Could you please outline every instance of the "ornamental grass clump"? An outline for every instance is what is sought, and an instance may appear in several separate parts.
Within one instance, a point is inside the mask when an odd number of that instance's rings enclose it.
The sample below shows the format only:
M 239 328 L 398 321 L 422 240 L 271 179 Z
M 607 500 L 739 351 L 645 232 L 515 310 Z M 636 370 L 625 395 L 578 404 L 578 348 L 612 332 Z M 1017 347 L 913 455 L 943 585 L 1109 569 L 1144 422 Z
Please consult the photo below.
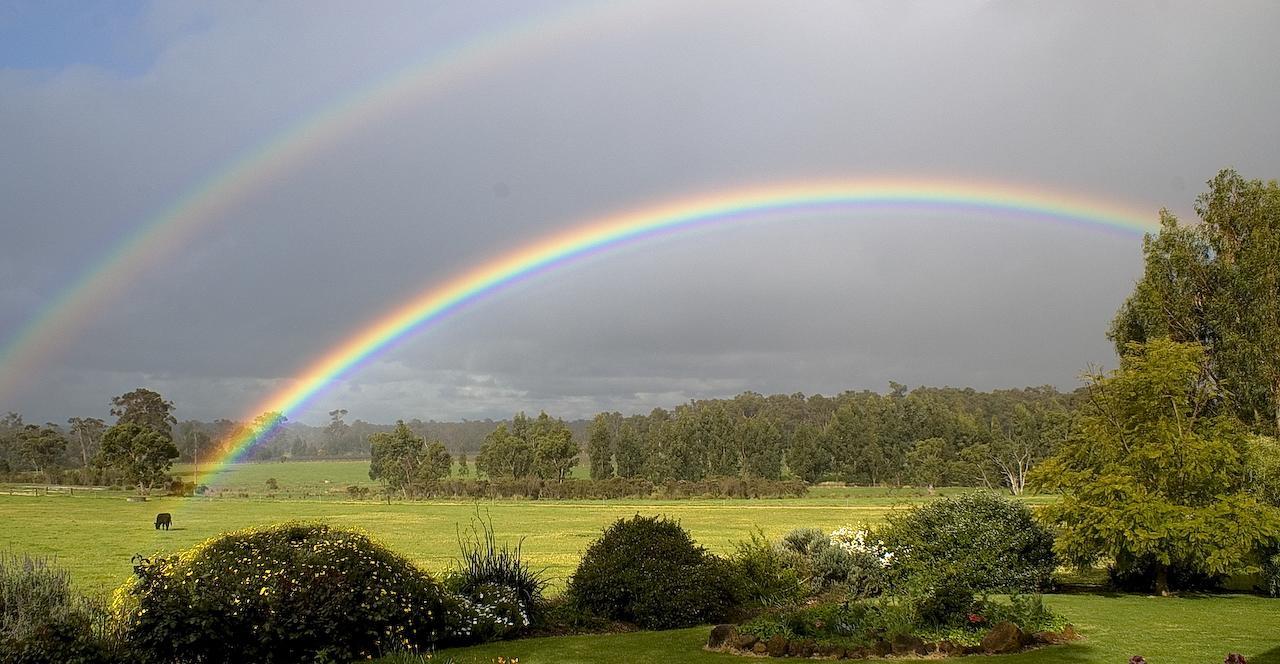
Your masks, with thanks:
M 20 662 L 24 664 L 62 663 L 71 662 L 91 663 L 124 661 L 121 645 L 110 628 L 105 607 L 76 593 L 72 587 L 69 573 L 50 564 L 43 558 L 0 553 L 0 662 Z
M 311 523 L 293 523 L 226 533 L 177 555 L 136 560 L 134 577 L 117 590 L 112 609 L 141 660 L 157 662 L 243 662 L 352 661 L 400 650 L 428 650 L 448 637 L 446 593 L 429 575 L 362 533 Z
M 463 640 L 484 641 L 513 637 L 530 628 L 542 612 L 547 581 L 542 570 L 533 569 L 522 557 L 522 540 L 513 546 L 507 543 L 499 544 L 490 519 L 477 518 L 465 531 L 459 533 L 460 556 L 457 567 L 446 576 L 446 586 L 458 596 L 457 636 Z

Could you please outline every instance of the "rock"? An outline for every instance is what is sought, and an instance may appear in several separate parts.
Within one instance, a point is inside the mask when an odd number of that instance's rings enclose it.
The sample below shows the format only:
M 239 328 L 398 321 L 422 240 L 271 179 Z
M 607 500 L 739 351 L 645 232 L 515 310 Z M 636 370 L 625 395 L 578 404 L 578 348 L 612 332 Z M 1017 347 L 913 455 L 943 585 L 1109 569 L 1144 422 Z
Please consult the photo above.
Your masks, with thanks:
M 920 646 L 915 649 L 915 654 L 923 656 L 934 653 L 937 649 L 937 644 L 927 642 L 923 642 Z
M 807 639 L 800 641 L 797 651 L 798 656 L 807 658 L 812 657 L 815 653 L 817 645 L 813 640 Z
M 847 648 L 843 654 L 843 658 L 857 660 L 866 659 L 868 655 L 866 649 L 859 647 Z
M 740 650 L 747 651 L 752 649 L 756 645 L 758 638 L 751 634 L 740 634 L 735 635 L 733 639 L 733 647 Z
M 771 657 L 782 657 L 786 656 L 787 648 L 787 639 L 783 636 L 779 634 L 770 638 L 766 644 L 767 652 Z
M 767 654 L 767 644 L 763 641 L 758 641 L 753 645 L 752 650 L 755 654 L 763 656 Z
M 837 659 L 844 657 L 845 653 L 845 648 L 841 645 L 829 643 L 820 643 L 815 646 L 814 654 L 821 657 Z
M 721 624 L 713 627 L 709 636 L 707 644 L 707 648 L 717 649 L 722 648 L 731 641 L 736 634 L 736 626 L 731 624 Z
M 874 643 L 868 650 L 868 656 L 884 657 L 892 652 L 892 644 L 888 641 L 881 639 Z
M 891 642 L 891 649 L 893 654 L 898 655 L 904 655 L 916 653 L 918 648 L 924 645 L 924 641 L 918 637 L 913 635 L 898 635 L 893 638 Z
M 997 654 L 1017 652 L 1026 644 L 1026 636 L 1017 626 L 1010 622 L 1006 621 L 995 625 L 992 629 L 982 640 L 981 644 L 984 652 Z
M 949 640 L 944 640 L 937 644 L 937 649 L 939 653 L 947 657 L 965 655 L 965 650 L 964 646 Z

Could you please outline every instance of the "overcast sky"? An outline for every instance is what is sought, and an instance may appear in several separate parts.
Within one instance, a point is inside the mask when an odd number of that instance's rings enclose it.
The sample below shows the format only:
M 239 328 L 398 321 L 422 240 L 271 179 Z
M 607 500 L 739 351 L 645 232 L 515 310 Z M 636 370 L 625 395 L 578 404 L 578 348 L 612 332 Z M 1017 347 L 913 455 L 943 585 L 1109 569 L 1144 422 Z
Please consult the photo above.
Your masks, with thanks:
M 399 302 L 473 264 L 593 217 L 694 194 L 777 182 L 874 177 L 978 179 L 1107 199 L 1155 214 L 1165 206 L 1187 217 L 1204 181 L 1228 166 L 1251 178 L 1280 178 L 1278 3 L 724 2 L 575 5 L 531 2 L 221 3 L 47 2 L 0 2 L 0 345 L 121 241 L 201 182 L 302 120 L 386 76 L 466 42 L 504 44 L 491 36 L 522 26 L 588 25 L 481 67 L 432 94 L 367 119 L 219 212 L 181 248 L 152 263 L 121 295 L 45 362 L 0 411 L 19 410 L 30 422 L 105 414 L 110 397 L 144 385 L 177 402 L 179 418 L 238 418 L 323 353 Z M 901 383 L 989 388 L 1049 384 L 1071 389 L 1088 364 L 1114 364 L 1106 326 L 1141 270 L 1140 237 L 1035 219 L 936 209 L 789 215 L 639 243 L 530 279 L 411 337 L 336 384 L 291 419 L 319 424 L 337 406 L 364 420 L 498 418 L 522 409 L 583 418 L 601 410 L 639 411 L 743 391 L 829 393 Z

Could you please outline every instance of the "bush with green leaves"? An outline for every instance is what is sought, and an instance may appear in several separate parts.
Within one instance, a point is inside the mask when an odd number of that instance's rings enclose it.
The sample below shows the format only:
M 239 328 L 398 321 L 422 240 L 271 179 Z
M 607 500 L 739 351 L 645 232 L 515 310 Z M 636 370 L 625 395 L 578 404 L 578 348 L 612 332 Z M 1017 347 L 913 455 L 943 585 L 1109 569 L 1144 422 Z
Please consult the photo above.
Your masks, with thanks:
M 752 607 L 784 605 L 801 599 L 808 594 L 808 585 L 798 569 L 798 555 L 784 547 L 774 545 L 758 530 L 747 540 L 734 543 L 734 552 L 728 558 L 728 564 L 733 581 L 733 593 L 737 604 Z
M 795 529 L 783 537 L 780 548 L 792 556 L 799 575 L 809 580 L 813 592 L 821 592 L 837 587 L 854 597 L 875 597 L 886 589 L 889 567 L 893 557 L 875 533 L 868 528 L 854 528 L 844 527 L 828 533 L 815 528 Z
M 622 621 L 653 629 L 663 629 L 697 625 L 722 618 L 731 608 L 731 578 L 726 562 L 696 544 L 678 522 L 662 517 L 637 516 L 630 519 L 620 519 L 606 528 L 601 537 L 589 546 L 569 582 L 566 596 L 581 612 L 610 620 Z
M 451 634 L 447 616 L 456 614 L 441 586 L 413 564 L 359 532 L 310 523 L 291 523 L 222 534 L 178 555 L 137 560 L 134 577 L 118 590 L 112 607 L 140 660 L 155 662 L 244 662 L 349 661 L 398 650 L 428 650 Z
M 1053 548 L 1053 534 L 1036 520 L 1031 510 L 1023 503 L 988 492 L 975 492 L 935 501 L 889 517 L 889 526 L 879 532 L 894 556 L 891 567 L 894 583 L 902 583 L 913 575 L 954 577 L 975 591 L 1000 593 L 1032 591 L 1048 587 L 1057 562 Z
M 124 661 L 122 645 L 111 629 L 105 606 L 77 594 L 73 589 L 68 571 L 50 565 L 45 559 L 3 553 L 0 557 L 0 662 L 20 662 L 24 664 L 63 663 L 95 664 L 103 662 Z

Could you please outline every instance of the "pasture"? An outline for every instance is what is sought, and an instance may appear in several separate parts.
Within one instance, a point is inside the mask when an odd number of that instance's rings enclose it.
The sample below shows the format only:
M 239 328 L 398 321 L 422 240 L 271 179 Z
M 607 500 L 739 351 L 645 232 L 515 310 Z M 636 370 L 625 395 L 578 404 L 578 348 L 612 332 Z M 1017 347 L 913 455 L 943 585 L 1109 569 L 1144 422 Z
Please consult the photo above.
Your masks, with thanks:
M 0 509 L 5 527 L 0 530 L 0 549 L 56 557 L 85 591 L 109 591 L 130 575 L 132 555 L 175 552 L 227 530 L 293 520 L 321 520 L 344 527 L 360 527 L 429 570 L 442 571 L 458 552 L 458 532 L 479 514 L 491 519 L 500 538 L 524 539 L 525 556 L 537 566 L 545 567 L 555 589 L 561 586 L 587 545 L 614 519 L 638 514 L 664 514 L 679 519 L 701 544 L 722 554 L 757 528 L 772 538 L 803 525 L 832 529 L 844 525 L 879 522 L 890 509 L 923 499 L 921 490 L 816 487 L 811 496 L 798 499 L 727 500 L 507 501 L 432 501 L 410 502 L 348 499 L 345 487 L 363 477 L 362 485 L 369 486 L 366 461 L 243 464 L 232 468 L 217 481 L 221 497 L 153 498 L 146 502 L 128 502 L 124 491 L 75 491 L 73 495 L 0 495 Z M 170 531 L 155 531 L 153 521 L 158 512 L 171 512 L 174 520 Z M 279 490 L 264 488 L 268 477 L 276 478 Z
M 638 514 L 663 514 L 678 518 L 699 542 L 716 552 L 726 553 L 757 528 L 773 538 L 801 525 L 832 529 L 843 525 L 881 522 L 890 511 L 929 499 L 923 490 L 818 487 L 801 499 L 655 501 L 436 501 L 410 502 L 348 499 L 346 485 L 370 486 L 366 461 L 245 464 L 231 468 L 217 483 L 222 497 L 155 498 L 146 502 L 128 502 L 124 491 L 84 491 L 33 496 L 0 494 L 0 549 L 55 557 L 86 593 L 107 593 L 130 575 L 132 555 L 174 552 L 227 530 L 291 520 L 321 520 L 341 526 L 360 527 L 429 570 L 443 571 L 457 554 L 457 534 L 479 514 L 491 518 L 499 537 L 513 541 L 523 538 L 526 559 L 546 570 L 557 593 L 587 545 L 614 519 Z M 1243 652 L 1252 664 L 1280 663 L 1280 603 L 1257 596 L 1229 595 L 1159 598 L 1137 595 L 1067 594 L 1047 596 L 1047 603 L 1073 621 L 1087 637 L 1083 642 L 997 658 L 971 657 L 962 661 L 1028 663 L 1124 662 L 1133 654 L 1144 654 L 1151 664 L 1174 662 L 1219 662 L 1227 651 Z M 705 628 L 669 632 L 559 637 L 495 643 L 447 653 L 461 663 L 491 663 L 498 657 L 519 657 L 521 662 L 743 662 L 736 656 L 704 652 Z M 173 513 L 173 530 L 157 532 L 152 524 L 156 512 Z M 275 478 L 279 489 L 266 489 L 268 477 Z M 1045 503 L 1050 497 L 1032 497 L 1030 503 Z M 944 495 L 962 490 L 939 490 Z

